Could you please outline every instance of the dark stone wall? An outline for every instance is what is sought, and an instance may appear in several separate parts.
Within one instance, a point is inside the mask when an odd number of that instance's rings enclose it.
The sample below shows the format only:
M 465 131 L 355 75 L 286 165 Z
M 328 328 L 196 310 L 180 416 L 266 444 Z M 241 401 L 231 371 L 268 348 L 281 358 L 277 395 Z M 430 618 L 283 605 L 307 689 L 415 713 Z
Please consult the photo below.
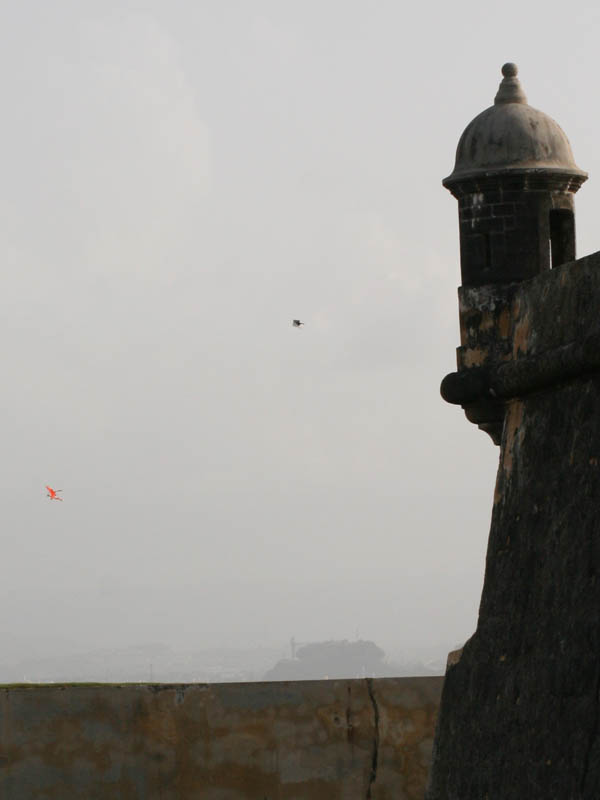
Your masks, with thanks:
M 543 271 L 575 258 L 574 199 L 568 188 L 569 184 L 564 185 L 553 178 L 525 174 L 515 177 L 500 176 L 477 180 L 454 188 L 459 204 L 459 220 L 462 285 L 469 286 L 520 281 L 531 278 Z M 553 223 L 552 213 L 557 211 L 563 213 Z
M 600 797 L 599 689 L 600 685 L 600 377 L 595 377 L 511 402 L 506 420 L 477 632 L 464 647 L 460 660 L 449 668 L 444 687 L 429 800 L 541 800 L 596 799 Z
M 495 316 L 481 316 L 488 340 L 495 324 L 504 341 L 512 341 L 511 356 L 505 355 L 499 370 L 513 369 L 521 387 L 534 386 L 527 373 L 547 361 L 553 366 L 553 380 L 538 390 L 522 390 L 504 403 L 504 420 L 484 583 L 477 629 L 446 673 L 427 800 L 599 800 L 600 784 L 600 373 L 597 366 L 573 375 L 567 358 L 575 343 L 592 339 L 600 324 L 600 256 L 596 254 L 506 290 L 506 303 Z M 465 341 L 465 354 L 479 345 L 475 323 Z M 493 294 L 501 304 L 502 289 L 496 287 Z M 473 291 L 469 294 L 473 305 L 481 293 Z
M 535 195 L 525 195 L 521 192 L 503 190 L 499 187 L 484 193 L 471 193 L 462 197 L 459 202 L 459 223 L 461 250 L 462 282 L 465 286 L 483 284 L 502 280 L 514 280 L 532 277 L 539 271 L 540 255 L 540 242 L 538 234 L 539 198 Z M 515 258 L 515 251 L 519 249 L 519 258 Z

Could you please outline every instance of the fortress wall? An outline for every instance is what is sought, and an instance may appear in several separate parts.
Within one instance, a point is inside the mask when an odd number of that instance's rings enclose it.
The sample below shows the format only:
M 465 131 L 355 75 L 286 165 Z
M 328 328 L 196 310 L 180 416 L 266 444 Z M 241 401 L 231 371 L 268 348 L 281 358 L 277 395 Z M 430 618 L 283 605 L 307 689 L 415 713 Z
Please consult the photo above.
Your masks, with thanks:
M 466 408 L 501 400 L 502 437 L 481 601 L 476 631 L 449 665 L 444 684 L 427 800 L 598 800 L 600 794 L 600 275 L 600 252 L 511 286 L 475 287 L 460 291 L 465 332 L 462 354 L 467 358 L 481 343 L 482 366 L 463 370 Z M 503 358 L 496 344 L 503 339 L 509 345 Z
M 444 678 L 440 677 L 221 684 L 25 685 L 0 687 L 0 797 L 9 800 L 215 800 L 354 800 L 367 797 L 376 800 L 422 800 L 429 768 L 434 727 Z

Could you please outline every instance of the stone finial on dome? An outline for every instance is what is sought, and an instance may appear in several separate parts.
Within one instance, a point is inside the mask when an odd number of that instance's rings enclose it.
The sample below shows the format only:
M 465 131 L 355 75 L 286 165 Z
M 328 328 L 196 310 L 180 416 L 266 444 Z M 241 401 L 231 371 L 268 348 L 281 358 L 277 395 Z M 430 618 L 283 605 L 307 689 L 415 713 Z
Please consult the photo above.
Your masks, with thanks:
M 527 104 L 527 99 L 517 76 L 518 72 L 518 68 L 516 64 L 508 62 L 502 66 L 502 73 L 504 77 L 500 85 L 494 100 L 495 104 L 514 103 L 518 103 Z

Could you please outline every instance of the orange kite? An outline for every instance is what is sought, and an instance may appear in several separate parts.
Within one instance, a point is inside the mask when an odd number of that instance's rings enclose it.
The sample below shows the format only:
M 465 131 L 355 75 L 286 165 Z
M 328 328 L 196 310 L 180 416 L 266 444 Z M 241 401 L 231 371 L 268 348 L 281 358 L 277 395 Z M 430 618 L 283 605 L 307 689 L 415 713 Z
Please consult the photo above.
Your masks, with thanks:
M 62 498 L 58 497 L 58 493 L 59 493 L 63 490 L 55 490 L 48 486 L 44 487 L 48 490 L 48 494 L 47 496 L 52 500 L 57 500 L 62 501 Z

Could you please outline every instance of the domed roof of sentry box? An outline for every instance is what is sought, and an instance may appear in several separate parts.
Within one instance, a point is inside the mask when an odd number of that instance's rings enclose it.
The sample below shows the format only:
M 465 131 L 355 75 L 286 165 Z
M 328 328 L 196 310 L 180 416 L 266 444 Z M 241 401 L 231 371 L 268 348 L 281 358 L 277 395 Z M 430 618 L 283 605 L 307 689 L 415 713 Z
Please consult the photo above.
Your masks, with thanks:
M 529 106 L 517 75 L 518 69 L 515 64 L 507 63 L 502 68 L 503 77 L 493 105 L 482 112 L 467 126 L 458 143 L 454 172 L 442 182 L 447 187 L 466 179 L 489 175 L 530 171 L 556 173 L 572 175 L 580 185 L 588 175 L 576 165 L 568 139 L 558 124 L 546 114 Z

